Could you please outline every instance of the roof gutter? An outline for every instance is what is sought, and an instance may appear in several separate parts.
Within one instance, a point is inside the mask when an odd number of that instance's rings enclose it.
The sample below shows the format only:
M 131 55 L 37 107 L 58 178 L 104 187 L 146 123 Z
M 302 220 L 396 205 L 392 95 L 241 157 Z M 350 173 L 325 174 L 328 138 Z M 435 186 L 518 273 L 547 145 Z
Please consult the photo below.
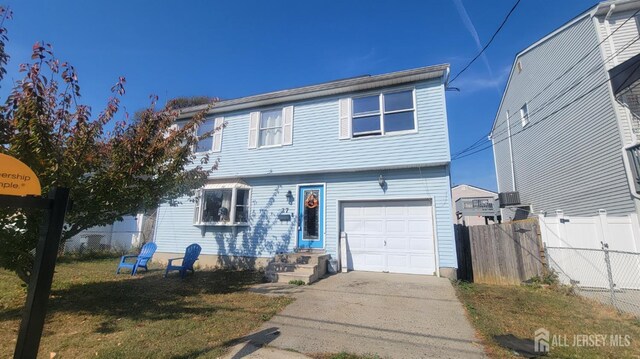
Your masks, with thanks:
M 271 105 L 284 102 L 297 101 L 314 98 L 323 97 L 390 86 L 448 77 L 449 64 L 438 65 L 374 76 L 366 76 L 336 81 L 315 85 L 268 93 L 218 102 L 209 110 L 207 114 L 226 112 Z M 178 119 L 188 118 L 198 112 L 206 109 L 208 105 L 203 105 L 181 109 Z

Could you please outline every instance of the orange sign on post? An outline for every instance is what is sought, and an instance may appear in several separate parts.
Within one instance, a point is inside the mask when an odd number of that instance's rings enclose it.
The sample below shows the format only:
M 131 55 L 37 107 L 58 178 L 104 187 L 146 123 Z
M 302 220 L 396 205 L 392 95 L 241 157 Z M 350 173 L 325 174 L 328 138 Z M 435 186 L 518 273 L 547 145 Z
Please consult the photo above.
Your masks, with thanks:
M 0 154 L 0 195 L 6 195 L 23 196 L 30 195 L 41 196 L 41 188 L 39 180 L 35 174 L 27 165 L 15 158 L 4 154 Z

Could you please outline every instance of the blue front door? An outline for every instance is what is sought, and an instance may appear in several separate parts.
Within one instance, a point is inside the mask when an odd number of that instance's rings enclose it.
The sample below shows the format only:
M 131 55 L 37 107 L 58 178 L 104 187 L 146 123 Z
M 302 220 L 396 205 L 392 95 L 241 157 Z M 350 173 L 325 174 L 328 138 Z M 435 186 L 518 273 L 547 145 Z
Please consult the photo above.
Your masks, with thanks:
M 302 186 L 299 188 L 298 199 L 299 206 L 298 211 L 298 248 L 324 248 L 324 186 Z

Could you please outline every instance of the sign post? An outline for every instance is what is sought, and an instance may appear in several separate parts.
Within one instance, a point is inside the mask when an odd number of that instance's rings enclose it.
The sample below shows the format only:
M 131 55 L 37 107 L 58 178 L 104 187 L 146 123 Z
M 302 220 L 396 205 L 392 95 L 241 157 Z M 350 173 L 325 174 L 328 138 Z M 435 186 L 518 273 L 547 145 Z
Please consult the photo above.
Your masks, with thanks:
M 14 358 L 36 358 L 43 329 L 48 301 L 53 278 L 56 260 L 65 217 L 69 202 L 69 188 L 54 188 L 49 195 L 51 205 L 42 227 L 36 251 L 36 256 L 28 290 L 26 305 L 19 332 L 15 351 Z
M 31 272 L 26 304 L 21 323 L 14 354 L 14 358 L 36 359 L 45 320 L 47 306 L 55 268 L 55 264 L 63 228 L 65 215 L 70 205 L 68 188 L 55 188 L 50 191 L 48 198 L 41 197 L 41 188 L 38 178 L 30 168 L 18 160 L 8 155 L 0 154 L 0 207 L 40 209 L 46 210 L 44 220 L 40 229 L 40 237 L 37 245 L 34 266 Z

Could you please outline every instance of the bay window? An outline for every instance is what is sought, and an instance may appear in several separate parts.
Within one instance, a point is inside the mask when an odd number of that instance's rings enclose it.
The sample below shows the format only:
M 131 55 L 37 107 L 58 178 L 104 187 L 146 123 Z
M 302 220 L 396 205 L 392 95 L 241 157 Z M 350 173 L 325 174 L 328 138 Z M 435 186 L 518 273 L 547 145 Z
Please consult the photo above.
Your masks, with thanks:
M 196 202 L 194 214 L 194 225 L 212 225 L 216 226 L 235 225 L 247 225 L 249 214 L 249 200 L 250 190 L 247 188 L 209 188 L 205 187 L 204 189 L 200 190 Z

